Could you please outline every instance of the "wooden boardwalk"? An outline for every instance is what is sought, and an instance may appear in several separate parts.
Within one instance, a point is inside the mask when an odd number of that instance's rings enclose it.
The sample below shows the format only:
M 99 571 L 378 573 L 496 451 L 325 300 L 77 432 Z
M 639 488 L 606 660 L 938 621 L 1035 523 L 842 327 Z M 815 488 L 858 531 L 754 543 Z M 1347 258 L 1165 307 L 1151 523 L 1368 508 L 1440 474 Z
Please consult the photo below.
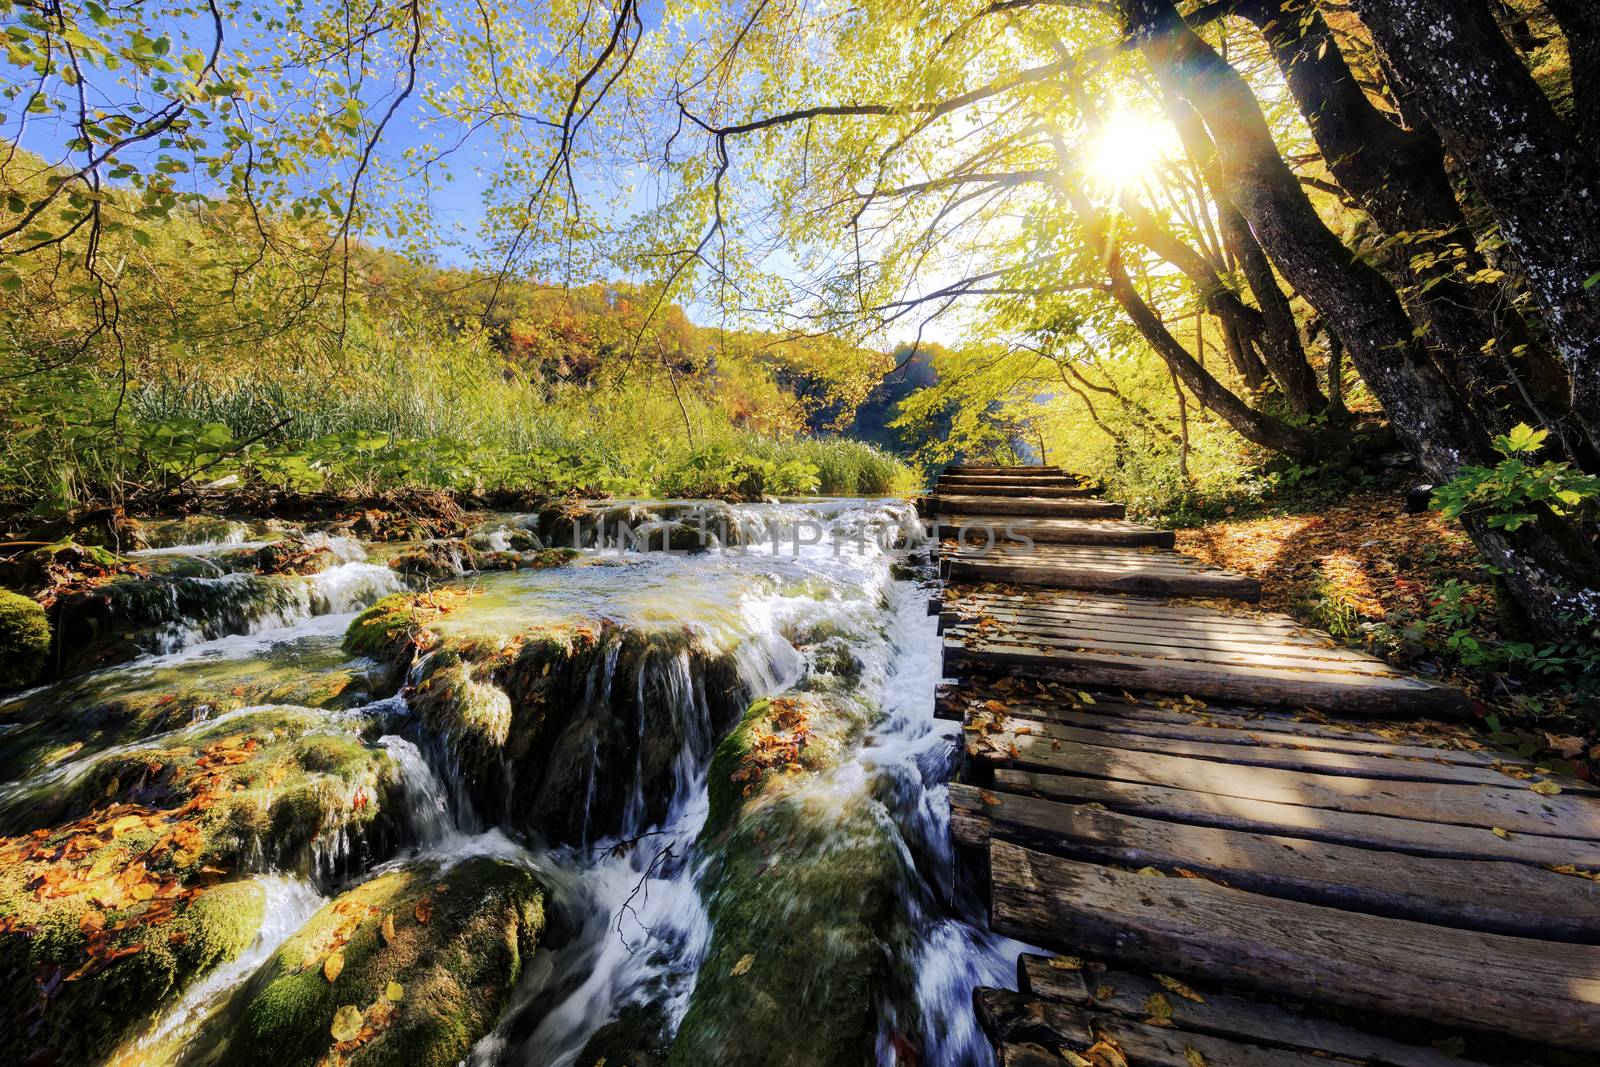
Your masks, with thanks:
M 1173 553 L 1169 534 L 1137 525 L 1053 468 L 950 468 L 922 507 L 940 532 L 945 676 L 935 713 L 963 723 L 963 770 L 950 789 L 951 827 L 967 873 L 988 893 L 994 930 L 1062 955 L 1022 957 L 1015 990 L 978 989 L 974 1007 L 1004 1066 L 1078 1064 L 1174 1067 L 1323 1067 L 1338 1062 L 1411 1067 L 1600 1062 L 1600 1007 L 1600 792 L 1486 745 L 1454 721 L 1470 710 L 1460 691 L 1401 673 L 1285 616 L 1250 609 L 1260 590 L 1252 581 Z

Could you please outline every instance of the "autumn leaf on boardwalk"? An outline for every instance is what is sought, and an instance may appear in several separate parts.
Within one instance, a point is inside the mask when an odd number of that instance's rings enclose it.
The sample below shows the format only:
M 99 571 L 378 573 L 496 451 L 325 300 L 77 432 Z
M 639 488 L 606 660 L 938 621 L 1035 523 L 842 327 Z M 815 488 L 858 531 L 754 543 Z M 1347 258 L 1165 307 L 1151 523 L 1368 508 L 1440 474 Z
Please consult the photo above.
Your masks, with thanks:
M 1536 793 L 1545 796 L 1553 796 L 1561 793 L 1561 787 L 1555 782 L 1546 780 L 1533 783 L 1529 788 Z
M 1160 973 L 1152 975 L 1165 989 L 1174 994 L 1196 1003 L 1205 1003 L 1204 998 L 1184 983 L 1172 977 Z

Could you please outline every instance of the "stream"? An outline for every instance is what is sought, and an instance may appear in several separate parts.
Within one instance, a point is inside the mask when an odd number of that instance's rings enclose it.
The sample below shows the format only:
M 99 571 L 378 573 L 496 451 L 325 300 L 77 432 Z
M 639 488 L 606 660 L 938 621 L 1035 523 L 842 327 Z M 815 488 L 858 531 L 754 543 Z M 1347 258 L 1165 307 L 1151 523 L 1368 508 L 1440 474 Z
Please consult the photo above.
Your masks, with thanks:
M 882 1064 L 983 1064 L 993 1059 L 969 1006 L 974 985 L 1011 986 L 1020 945 L 987 932 L 981 906 L 954 885 L 947 796 L 960 727 L 932 716 L 941 649 L 929 601 L 928 541 L 908 503 L 843 499 L 743 505 L 646 502 L 592 507 L 593 531 L 531 515 L 484 516 L 473 544 L 502 556 L 529 537 L 584 546 L 570 561 L 548 567 L 421 576 L 398 565 L 408 546 L 305 533 L 329 564 L 314 575 L 264 578 L 230 571 L 227 561 L 280 535 L 256 523 L 183 523 L 138 555 L 166 584 L 139 601 L 138 656 L 0 702 L 0 732 L 9 755 L 0 801 L 7 834 L 26 831 L 42 796 L 100 792 L 107 765 L 152 751 L 226 753 L 213 739 L 270 711 L 310 738 L 356 738 L 379 771 L 317 787 L 318 825 L 286 836 L 276 821 L 242 847 L 238 864 L 263 896 L 262 920 L 248 944 L 169 999 L 107 1058 L 120 1063 L 220 1063 L 275 953 L 331 901 L 387 875 L 437 863 L 441 901 L 448 873 L 472 858 L 491 858 L 530 871 L 544 894 L 539 946 L 520 961 L 491 1028 L 471 1040 L 468 1064 L 589 1065 L 593 1063 L 709 1062 L 685 1047 L 739 1051 L 740 1062 L 778 1062 L 740 1034 L 750 1018 L 770 1017 L 770 1027 L 865 1029 L 870 1055 Z M 462 598 L 427 624 L 434 644 L 390 665 L 340 649 L 356 614 L 392 593 L 416 589 Z M 765 700 L 804 725 L 756 741 L 788 753 L 740 791 L 713 780 L 713 759 L 748 705 Z M 528 654 L 530 630 L 594 644 L 594 654 L 515 674 L 509 657 Z M 518 748 L 532 689 L 563 728 Z M 41 709 L 103 708 L 65 737 Z M 689 528 L 713 539 L 710 552 L 659 551 Z M 849 876 L 837 902 L 815 899 L 837 860 Z M 797 1033 L 784 1063 L 828 1063 Z M 771 928 L 815 943 L 775 949 Z M 264 785 L 270 804 L 293 784 L 273 779 Z M 207 703 L 205 692 L 233 694 L 236 708 Z M 753 874 L 742 865 L 740 847 L 761 851 Z M 838 1004 L 864 1013 L 854 1024 L 839 1021 Z M 739 894 L 759 885 L 759 915 Z

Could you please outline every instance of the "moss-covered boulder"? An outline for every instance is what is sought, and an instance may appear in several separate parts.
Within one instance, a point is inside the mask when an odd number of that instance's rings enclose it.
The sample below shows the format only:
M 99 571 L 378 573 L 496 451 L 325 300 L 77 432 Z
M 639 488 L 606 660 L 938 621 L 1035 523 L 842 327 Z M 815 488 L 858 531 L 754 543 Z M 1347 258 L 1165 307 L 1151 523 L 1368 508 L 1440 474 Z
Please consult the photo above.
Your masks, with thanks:
M 783 1067 L 832 1067 L 873 1064 L 881 995 L 891 972 L 896 916 L 896 887 L 902 874 L 892 831 L 882 810 L 866 798 L 811 797 L 788 791 L 754 804 L 721 841 L 705 882 L 714 934 L 668 1062 L 686 1067 L 717 1063 L 753 1063 Z
M 149 836 L 154 860 L 182 881 L 207 866 L 228 871 L 271 868 L 325 876 L 343 875 L 384 857 L 406 837 L 399 767 L 385 750 L 328 724 L 323 714 L 309 709 L 266 709 L 166 736 L 160 745 L 112 751 L 64 782 L 49 781 L 11 793 L 0 816 L 12 831 L 61 832 L 47 828 L 100 820 L 109 811 L 131 816 L 126 827 Z
M 424 656 L 419 676 L 407 695 L 430 744 L 438 745 L 482 814 L 559 842 L 583 841 L 664 818 L 673 794 L 743 707 L 745 694 L 732 652 L 711 647 L 684 628 L 630 626 L 602 618 L 530 623 L 522 611 L 506 612 L 498 598 L 447 588 L 385 598 L 351 623 L 344 647 L 397 668 Z
M 706 648 L 683 631 L 647 630 L 596 619 L 526 627 L 501 639 L 465 634 L 445 636 L 435 647 L 408 699 L 430 736 L 445 747 L 481 813 L 557 841 L 577 843 L 663 819 L 675 792 L 741 707 L 743 691 L 733 656 Z
M 424 862 L 379 875 L 327 904 L 262 967 L 243 991 L 244 1004 L 222 1057 L 224 1067 L 296 1067 L 314 1064 L 405 1064 L 409 1067 L 451 1067 L 496 1023 L 544 926 L 543 895 L 534 874 L 522 865 L 480 856 L 449 867 Z
M 0 1013 L 0 1040 L 22 1062 L 91 1063 L 150 1023 L 186 987 L 220 963 L 236 957 L 256 936 L 266 906 L 262 889 L 250 881 L 216 884 L 212 878 L 187 883 L 146 863 L 146 837 L 121 827 L 126 816 L 110 815 L 101 825 L 76 825 L 69 835 L 0 839 L 0 994 L 6 1006 Z
M 388 566 L 409 577 L 440 581 L 458 577 L 473 572 L 537 570 L 563 565 L 579 558 L 581 553 L 571 548 L 521 549 L 494 546 L 499 542 L 481 538 L 424 542 L 404 549 L 389 558 Z
M 899 845 L 885 810 L 873 795 L 870 781 L 842 769 L 879 712 L 858 694 L 814 677 L 804 690 L 753 703 L 737 727 L 719 745 L 709 769 L 710 811 L 700 842 L 712 858 L 701 879 L 715 933 L 669 1059 L 670 1064 L 751 1063 L 822 1067 L 872 1063 L 883 989 L 894 979 L 893 947 L 903 935 L 897 907 L 897 889 L 905 874 Z M 769 1020 L 782 1017 L 786 1025 L 774 1028 Z
M 0 746 L 0 784 L 19 781 L 71 760 L 83 760 L 113 745 L 126 745 L 248 706 L 275 705 L 339 709 L 370 701 L 378 690 L 369 667 L 322 641 L 289 642 L 249 661 L 201 660 L 148 671 L 100 673 L 68 680 L 0 703 L 0 729 L 5 730 L 5 744 Z
M 0 589 L 0 692 L 22 688 L 37 680 L 44 671 L 50 646 L 50 630 L 44 608 L 36 601 L 8 590 Z

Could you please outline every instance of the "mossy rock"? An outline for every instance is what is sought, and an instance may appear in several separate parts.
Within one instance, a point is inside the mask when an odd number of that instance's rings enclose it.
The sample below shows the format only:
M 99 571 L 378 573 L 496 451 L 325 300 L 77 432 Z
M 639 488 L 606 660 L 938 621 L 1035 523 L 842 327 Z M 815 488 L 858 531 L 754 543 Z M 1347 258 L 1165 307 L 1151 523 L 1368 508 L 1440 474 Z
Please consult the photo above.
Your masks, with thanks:
M 51 633 L 45 610 L 36 601 L 8 590 L 0 589 L 0 692 L 26 687 L 40 677 L 46 664 L 51 642 Z
M 313 708 L 342 708 L 369 701 L 375 689 L 366 669 L 323 641 L 305 641 L 274 650 L 259 660 L 198 662 L 134 673 L 102 673 L 68 680 L 8 701 L 0 701 L 0 726 L 4 726 L 6 743 L 0 747 L 0 782 L 19 781 L 69 759 L 82 759 L 113 745 L 124 745 L 250 705 L 291 705 Z
M 41 1062 L 92 1063 L 151 1022 L 187 986 L 249 945 L 260 927 L 266 905 L 263 889 L 252 882 L 184 885 L 169 875 L 157 875 L 136 858 L 152 843 L 142 827 L 83 856 L 82 863 L 58 860 L 57 853 L 72 853 L 71 839 L 85 837 L 81 829 L 65 840 L 25 838 L 0 840 L 0 996 L 8 1007 L 0 1015 L 0 1037 L 23 1061 L 38 1055 Z
M 165 737 L 163 745 L 117 751 L 96 761 L 65 786 L 52 782 L 12 797 L 3 816 L 8 827 L 60 835 L 75 826 L 92 828 L 122 815 L 139 816 L 130 834 L 146 836 L 155 852 L 146 866 L 187 885 L 205 866 L 234 873 L 242 867 L 285 869 L 322 877 L 348 872 L 383 858 L 407 837 L 399 767 L 385 749 L 366 744 L 352 734 L 328 731 L 323 715 L 308 709 L 268 709 Z M 339 842 L 341 850 L 329 851 L 328 842 Z
M 483 543 L 460 539 L 422 543 L 403 550 L 389 559 L 388 566 L 409 577 L 441 581 L 462 576 L 471 572 L 483 572 L 545 569 L 566 564 L 582 555 L 572 548 L 520 549 L 515 548 L 495 549 Z
M 474 1043 L 495 1025 L 544 926 L 543 893 L 531 870 L 503 860 L 478 857 L 447 867 L 428 861 L 377 876 L 324 906 L 264 964 L 242 992 L 243 1005 L 221 1060 L 224 1067 L 300 1067 L 336 1057 L 342 1065 L 405 1064 L 409 1067 L 450 1067 L 462 1059 Z
M 834 768 L 845 749 L 860 739 L 877 711 L 853 691 L 835 692 L 813 680 L 815 691 L 800 691 L 754 702 L 737 725 L 717 747 L 708 770 L 709 811 L 701 836 L 706 840 L 725 830 L 745 802 L 778 783 L 801 781 L 814 774 Z
M 903 874 L 887 817 L 864 796 L 845 803 L 788 794 L 752 804 L 726 836 L 706 879 L 713 938 L 667 1062 L 685 1067 L 716 1063 L 756 1063 L 778 1067 L 831 1067 L 873 1063 L 881 993 L 891 973 L 892 945 L 896 943 L 896 887 Z

